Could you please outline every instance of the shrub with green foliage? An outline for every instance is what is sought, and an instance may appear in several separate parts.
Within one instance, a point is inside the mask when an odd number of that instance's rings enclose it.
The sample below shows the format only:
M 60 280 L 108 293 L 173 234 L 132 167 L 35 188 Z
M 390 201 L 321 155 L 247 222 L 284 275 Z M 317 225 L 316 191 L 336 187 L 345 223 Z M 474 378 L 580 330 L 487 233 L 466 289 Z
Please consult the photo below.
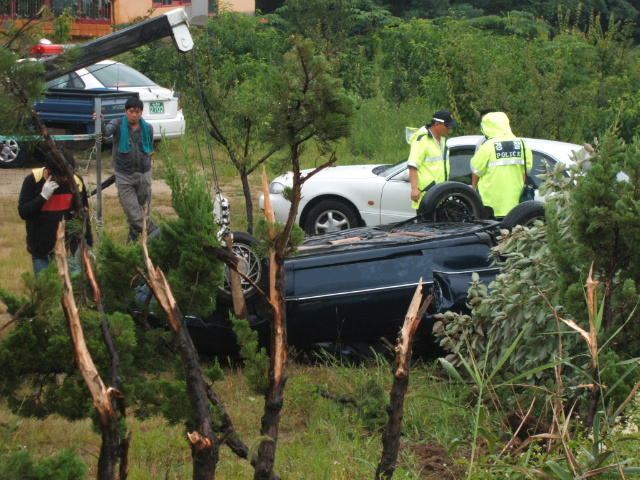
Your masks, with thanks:
M 547 172 L 540 192 L 547 195 L 546 211 L 547 227 L 539 224 L 529 229 L 520 227 L 509 233 L 505 231 L 501 243 L 493 249 L 492 257 L 502 270 L 488 288 L 473 281 L 469 297 L 472 315 L 444 314 L 442 323 L 437 325 L 436 334 L 442 346 L 470 361 L 471 352 L 481 368 L 494 369 L 521 330 L 526 329 L 523 339 L 515 348 L 500 373 L 508 377 L 534 371 L 531 378 L 553 390 L 556 378 L 554 369 L 538 370 L 560 358 L 577 367 L 562 369 L 565 386 L 590 383 L 590 360 L 583 339 L 556 318 L 556 314 L 574 321 L 588 331 L 588 316 L 585 304 L 584 285 L 590 264 L 594 262 L 594 278 L 600 281 L 598 292 L 604 303 L 604 328 L 600 337 L 603 377 L 611 381 L 623 365 L 617 358 L 638 357 L 638 342 L 628 341 L 638 336 L 638 314 L 634 309 L 640 302 L 635 286 L 639 283 L 638 250 L 633 247 L 639 237 L 640 214 L 638 201 L 640 172 L 637 142 L 623 147 L 615 136 L 604 138 L 596 152 L 588 159 L 584 151 L 576 152 L 577 163 L 569 168 L 569 176 L 564 176 L 561 165 L 556 165 L 555 172 Z M 617 388 L 616 399 L 636 381 L 637 373 L 627 375 Z M 623 169 L 629 171 L 631 181 L 617 181 L 616 174 Z M 605 324 L 608 311 L 610 315 L 610 325 Z M 621 157 L 621 149 L 627 153 Z
M 22 415 L 40 418 L 56 413 L 70 420 L 85 419 L 93 414 L 92 401 L 85 383 L 73 360 L 74 354 L 66 318 L 59 303 L 63 288 L 54 262 L 49 267 L 39 274 L 36 280 L 30 272 L 25 275 L 28 293 L 25 306 L 15 323 L 15 327 L 0 344 L 0 357 L 3 367 L 0 371 L 0 394 L 6 401 L 11 410 Z M 127 313 L 114 312 L 105 317 L 119 356 L 121 380 L 125 380 L 120 387 L 128 405 L 137 403 L 136 395 L 139 385 L 146 385 L 147 373 L 156 373 L 167 368 L 167 340 L 171 335 L 163 329 L 147 331 L 137 327 Z M 102 378 L 110 378 L 111 359 L 103 339 L 99 312 L 87 307 L 80 307 L 79 311 L 87 346 Z
M 53 28 L 53 36 L 52 41 L 56 44 L 63 44 L 68 43 L 71 38 L 71 33 L 73 26 L 73 22 L 76 22 L 76 18 L 71 12 L 71 7 L 65 8 L 52 19 Z
M 51 457 L 35 463 L 31 452 L 27 450 L 21 450 L 10 454 L 0 456 L 0 477 L 4 480 L 83 480 L 87 471 L 87 466 L 70 450 L 63 450 Z
M 61 289 L 49 290 L 50 298 L 57 300 L 50 308 L 38 311 L 31 317 L 22 317 L 17 320 L 15 328 L 0 345 L 0 356 L 3 366 L 0 372 L 0 395 L 7 400 L 8 406 L 15 412 L 19 411 L 22 415 L 43 418 L 52 413 L 58 413 L 71 420 L 86 418 L 91 409 L 92 402 L 85 384 L 73 361 L 73 351 L 64 315 L 58 303 L 61 295 Z M 82 316 L 89 347 L 96 357 L 96 364 L 104 366 L 106 352 L 101 338 L 99 321 L 95 312 L 84 312 Z
M 640 137 L 627 146 L 616 137 L 604 137 L 597 149 L 597 156 L 592 162 L 585 176 L 579 180 L 572 194 L 571 209 L 570 235 L 565 242 L 556 241 L 550 244 L 555 259 L 565 267 L 559 270 L 559 300 L 573 317 L 577 318 L 582 307 L 580 303 L 584 274 L 590 262 L 594 262 L 594 272 L 605 290 L 603 321 L 606 329 L 624 327 L 624 342 L 613 340 L 618 343 L 614 348 L 624 357 L 640 357 L 640 328 L 638 324 L 640 313 L 635 313 L 629 318 L 640 303 L 640 250 L 636 247 L 640 236 Z M 616 179 L 620 171 L 631 177 L 629 181 Z
M 26 301 L 26 299 L 19 299 L 10 293 L 5 290 L 0 286 L 0 300 L 6 305 L 7 309 L 10 314 L 14 314 Z
M 41 62 L 17 62 L 21 55 L 15 51 L 16 47 L 15 43 L 20 43 L 20 37 L 10 46 L 3 46 L 0 50 L 0 108 L 3 112 L 2 135 L 27 135 L 31 133 L 28 123 L 33 113 L 33 100 L 41 99 L 44 95 L 45 90 L 44 81 L 40 80 L 45 69 Z M 31 37 L 28 41 L 35 41 Z
M 444 325 L 437 325 L 436 335 L 442 347 L 456 354 L 467 356 L 467 349 L 471 349 L 480 367 L 491 370 L 495 368 L 505 352 L 524 328 L 528 329 L 522 342 L 508 359 L 506 367 L 515 374 L 527 372 L 540 365 L 552 362 L 556 355 L 558 343 L 558 332 L 562 332 L 563 354 L 581 342 L 576 334 L 559 322 L 548 308 L 544 297 L 553 301 L 557 290 L 557 269 L 547 241 L 547 230 L 551 228 L 539 224 L 529 229 L 520 227 L 509 233 L 505 231 L 502 240 L 492 251 L 491 257 L 501 270 L 495 281 L 488 286 L 472 281 L 469 293 L 469 303 L 472 309 L 472 315 L 459 315 L 448 311 L 444 316 Z M 559 237 L 564 239 L 570 234 L 565 225 L 568 221 L 570 213 L 568 206 L 575 179 L 583 174 L 586 155 L 582 151 L 581 158 L 571 169 L 570 177 L 564 177 L 564 165 L 556 164 L 556 171 L 547 173 L 547 188 L 544 192 L 548 195 L 552 193 L 545 208 L 549 224 L 559 225 Z M 535 376 L 553 381 L 554 377 L 552 372 L 539 371 Z
M 370 0 L 288 0 L 282 7 L 276 10 L 283 22 L 282 31 L 287 35 L 302 36 L 312 40 L 317 49 L 333 66 L 334 71 L 350 94 L 360 98 L 370 98 L 379 94 L 382 79 L 387 75 L 380 68 L 377 58 L 380 52 L 381 44 L 379 35 L 382 30 L 399 25 L 401 21 Z
M 245 362 L 245 374 L 253 392 L 257 394 L 263 395 L 267 392 L 269 385 L 268 371 L 269 367 L 269 356 L 264 348 L 259 348 L 258 343 L 258 334 L 255 330 L 251 329 L 249 322 L 245 319 L 238 319 L 230 314 L 233 331 L 237 338 L 240 349 L 240 356 Z
M 216 258 L 203 252 L 202 248 L 205 243 L 221 245 L 216 236 L 219 227 L 214 223 L 213 208 L 213 201 L 209 193 L 209 187 L 206 176 L 198 169 L 188 154 L 180 165 L 170 156 L 165 156 L 165 179 L 172 191 L 171 197 L 174 210 L 179 217 L 175 220 L 170 220 L 163 223 L 161 236 L 149 244 L 149 253 L 154 262 L 164 271 L 171 286 L 181 311 L 185 313 L 195 312 L 204 317 L 209 315 L 215 310 L 217 291 L 223 280 L 222 265 Z
M 262 240 L 262 242 L 259 246 L 255 247 L 256 254 L 263 258 L 268 258 L 269 253 L 269 249 L 273 247 L 273 243 L 269 236 L 269 232 L 272 228 L 277 236 L 281 235 L 284 229 L 284 225 L 277 221 L 274 223 L 268 222 L 264 217 L 257 220 L 255 231 L 256 237 Z M 290 255 L 295 255 L 297 249 L 302 243 L 305 236 L 305 232 L 299 225 L 295 224 L 292 229 L 289 240 L 288 245 Z M 286 188 L 282 195 L 286 198 L 287 192 Z
M 103 234 L 97 250 L 98 260 L 96 267 L 96 275 L 101 294 L 105 312 L 127 312 L 133 303 L 135 295 L 135 285 L 139 285 L 140 281 L 136 282 L 135 278 L 138 274 L 137 269 L 143 265 L 141 246 L 136 243 L 125 246 L 116 244 L 109 236 Z
M 606 31 L 595 16 L 585 28 L 568 28 L 555 37 L 550 37 L 544 23 L 513 13 L 499 20 L 510 28 L 531 30 L 528 35 L 502 35 L 488 17 L 473 19 L 447 19 L 436 23 L 430 20 L 416 19 L 381 32 L 381 66 L 391 79 L 382 84 L 386 97 L 400 104 L 415 96 L 424 97 L 428 104 L 454 111 L 461 126 L 455 134 L 478 133 L 478 112 L 485 108 L 496 108 L 508 113 L 516 133 L 521 136 L 581 142 L 609 129 L 614 122 L 618 121 L 622 137 L 630 142 L 640 122 L 637 110 L 637 89 L 628 88 L 640 81 L 638 50 L 631 48 L 630 31 L 625 23 L 611 23 Z

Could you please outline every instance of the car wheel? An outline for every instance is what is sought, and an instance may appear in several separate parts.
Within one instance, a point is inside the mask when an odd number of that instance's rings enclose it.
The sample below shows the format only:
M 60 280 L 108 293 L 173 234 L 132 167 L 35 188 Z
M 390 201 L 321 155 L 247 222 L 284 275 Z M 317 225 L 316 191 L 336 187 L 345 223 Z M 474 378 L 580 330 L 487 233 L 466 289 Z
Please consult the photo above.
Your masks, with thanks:
M 540 220 L 545 221 L 545 216 L 544 203 L 537 201 L 526 201 L 515 206 L 503 219 L 500 224 L 500 228 L 510 230 L 519 225 L 527 227 L 531 227 L 536 220 Z
M 482 219 L 486 217 L 485 209 L 479 194 L 469 186 L 460 182 L 448 181 L 433 186 L 427 190 L 421 202 L 418 210 L 418 214 L 423 219 L 429 221 L 443 221 L 462 222 L 474 219 Z
M 26 148 L 21 148 L 19 144 L 14 140 L 5 140 L 0 142 L 0 168 L 5 168 L 20 167 L 24 162 L 27 156 Z
M 333 200 L 324 200 L 311 209 L 306 218 L 304 226 L 305 233 L 310 234 L 319 234 L 340 231 L 358 226 L 358 221 L 356 212 L 350 207 L 339 201 Z
M 255 252 L 255 247 L 259 246 L 260 242 L 253 236 L 245 232 L 233 231 L 233 253 L 240 259 L 239 270 L 254 282 L 258 287 L 264 291 L 268 282 L 268 268 L 266 264 Z M 219 288 L 218 295 L 218 300 L 224 305 L 228 306 L 233 304 L 230 281 L 230 274 L 229 267 L 224 266 L 224 284 Z M 259 293 L 257 289 L 242 277 L 241 284 L 245 300 L 249 301 L 255 298 Z

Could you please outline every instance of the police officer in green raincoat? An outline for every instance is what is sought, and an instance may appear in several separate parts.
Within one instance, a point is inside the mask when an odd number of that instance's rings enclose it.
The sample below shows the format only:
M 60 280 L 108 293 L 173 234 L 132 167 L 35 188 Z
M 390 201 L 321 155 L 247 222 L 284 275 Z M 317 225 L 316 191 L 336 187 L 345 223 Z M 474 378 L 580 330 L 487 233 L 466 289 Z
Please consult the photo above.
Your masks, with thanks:
M 427 189 L 434 185 L 448 180 L 450 168 L 446 143 L 446 138 L 453 128 L 457 127 L 457 123 L 453 120 L 452 112 L 445 110 L 439 110 L 433 114 L 430 124 L 421 127 L 410 139 L 411 148 L 408 160 L 408 168 L 410 177 L 412 208 L 418 210 L 422 199 Z
M 504 217 L 514 207 L 519 203 L 520 197 L 526 177 L 525 166 L 530 170 L 533 158 L 529 147 L 512 133 L 508 118 L 504 112 L 491 112 L 482 117 L 481 128 L 487 139 L 480 147 L 470 161 L 472 174 L 472 187 L 478 191 L 485 206 L 493 208 L 494 217 Z

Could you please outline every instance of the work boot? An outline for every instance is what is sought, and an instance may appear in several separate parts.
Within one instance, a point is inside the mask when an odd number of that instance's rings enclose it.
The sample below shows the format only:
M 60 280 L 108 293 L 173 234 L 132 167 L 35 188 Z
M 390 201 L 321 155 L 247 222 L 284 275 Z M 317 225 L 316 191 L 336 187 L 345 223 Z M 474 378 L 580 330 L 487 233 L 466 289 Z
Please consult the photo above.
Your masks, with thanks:
M 128 233 L 127 243 L 134 243 L 138 241 L 139 234 L 135 232 L 131 229 L 129 229 L 129 235 Z
M 160 237 L 161 231 L 160 227 L 155 226 L 157 227 L 156 228 L 150 232 L 148 234 L 147 239 L 147 243 L 148 245 L 151 241 L 156 239 Z

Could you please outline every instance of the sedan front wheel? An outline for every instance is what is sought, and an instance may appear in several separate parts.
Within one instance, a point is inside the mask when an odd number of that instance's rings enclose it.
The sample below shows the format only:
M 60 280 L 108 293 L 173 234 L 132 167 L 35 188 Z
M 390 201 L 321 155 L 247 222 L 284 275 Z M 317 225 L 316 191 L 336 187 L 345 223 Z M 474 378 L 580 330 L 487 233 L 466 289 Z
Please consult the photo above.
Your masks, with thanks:
M 350 207 L 341 202 L 334 200 L 324 200 L 313 207 L 307 216 L 304 225 L 304 230 L 306 234 L 321 234 L 339 231 L 359 226 L 356 212 Z
M 239 261 L 238 268 L 243 274 L 254 282 L 261 290 L 266 291 L 268 284 L 268 265 L 256 254 L 255 249 L 260 245 L 260 241 L 246 232 L 233 231 L 233 244 L 232 251 Z M 218 299 L 221 304 L 229 306 L 233 304 L 229 266 L 224 266 L 224 284 L 219 288 L 218 295 Z M 259 295 L 259 291 L 255 288 L 244 277 L 241 281 L 242 291 L 246 301 L 251 301 Z

